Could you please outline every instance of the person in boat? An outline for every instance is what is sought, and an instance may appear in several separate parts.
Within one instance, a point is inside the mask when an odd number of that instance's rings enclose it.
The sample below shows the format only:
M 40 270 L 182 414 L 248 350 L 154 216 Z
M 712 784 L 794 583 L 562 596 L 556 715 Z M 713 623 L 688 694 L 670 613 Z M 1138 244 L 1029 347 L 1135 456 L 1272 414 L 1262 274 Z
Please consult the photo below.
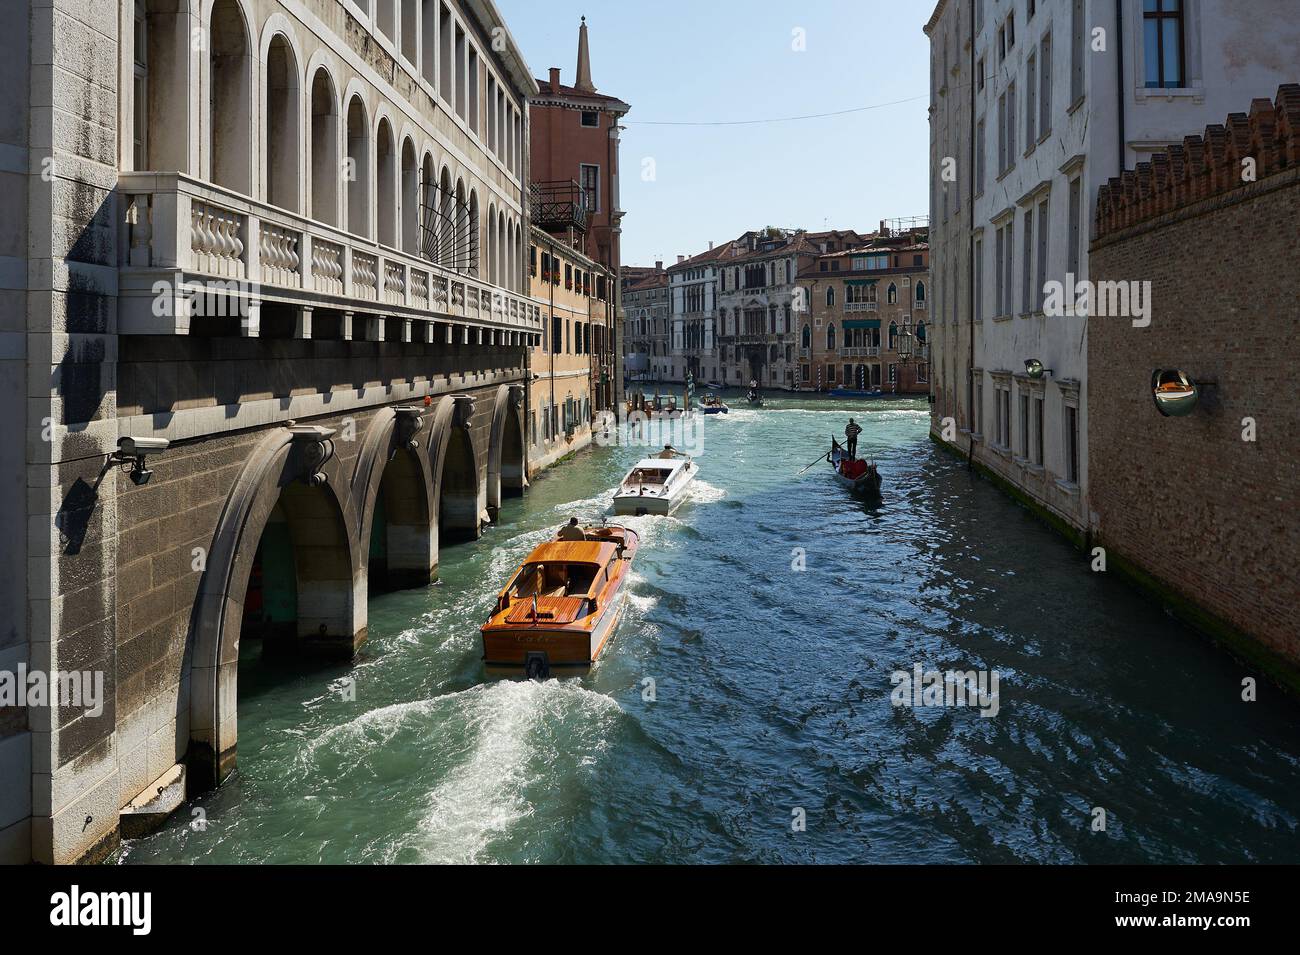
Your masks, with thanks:
M 571 517 L 568 524 L 561 529 L 558 534 L 556 539 L 564 541 L 581 541 L 585 540 L 585 534 L 576 517 Z
M 845 433 L 847 441 L 847 454 L 850 459 L 856 459 L 856 452 L 857 440 L 863 429 L 850 417 L 848 424 L 845 429 Z
M 661 459 L 675 459 L 679 454 L 672 446 L 671 444 L 666 444 L 663 451 L 662 451 L 656 456 Z

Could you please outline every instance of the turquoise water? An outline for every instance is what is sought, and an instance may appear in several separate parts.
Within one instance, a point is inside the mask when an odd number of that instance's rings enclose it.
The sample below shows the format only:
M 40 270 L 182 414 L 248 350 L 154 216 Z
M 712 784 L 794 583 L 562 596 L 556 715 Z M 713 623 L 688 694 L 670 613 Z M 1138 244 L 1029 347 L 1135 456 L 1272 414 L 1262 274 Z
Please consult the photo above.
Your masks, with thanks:
M 984 481 L 930 444 L 923 401 L 835 402 L 777 396 L 762 410 L 741 406 L 705 421 L 701 473 L 688 502 L 671 518 L 627 518 L 643 535 L 623 619 L 602 661 L 584 676 L 534 683 L 485 678 L 477 631 L 508 571 L 570 516 L 604 516 L 618 478 L 645 449 L 627 446 L 587 450 L 544 474 L 480 541 L 444 549 L 438 585 L 371 599 L 368 642 L 354 666 L 270 668 L 246 644 L 240 684 L 239 772 L 223 788 L 188 807 L 163 832 L 123 847 L 125 862 L 1296 862 L 1300 819 L 1300 706 L 1265 683 L 1255 704 L 1240 702 L 1241 665 L 1105 574 Z M 999 712 L 987 719 L 971 708 L 894 708 L 890 673 L 924 668 L 999 671 Z M 874 455 L 884 477 L 884 499 L 874 506 L 849 499 L 821 465 L 796 477 L 842 430 L 849 412 L 864 426 L 859 450 Z M 1106 832 L 1090 831 L 1096 806 L 1106 809 Z M 806 570 L 791 569 L 801 547 Z

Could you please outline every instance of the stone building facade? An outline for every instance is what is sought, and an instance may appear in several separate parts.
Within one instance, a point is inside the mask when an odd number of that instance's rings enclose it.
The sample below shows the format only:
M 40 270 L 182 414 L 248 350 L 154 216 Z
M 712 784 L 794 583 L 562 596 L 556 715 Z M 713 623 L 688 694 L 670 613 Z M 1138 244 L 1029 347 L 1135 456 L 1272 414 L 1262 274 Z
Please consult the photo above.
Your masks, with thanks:
M 1097 199 L 1096 236 L 1089 252 L 1096 281 L 1129 282 L 1135 275 L 1151 282 L 1151 324 L 1137 328 L 1125 319 L 1095 319 L 1090 327 L 1088 358 L 1089 442 L 1094 468 L 1092 491 L 1096 541 L 1105 548 L 1109 568 L 1133 577 L 1178 615 L 1225 642 L 1239 654 L 1300 690 L 1300 635 L 1295 624 L 1295 608 L 1300 601 L 1300 537 L 1296 516 L 1300 471 L 1300 411 L 1296 404 L 1295 371 L 1300 362 L 1300 275 L 1296 237 L 1300 214 L 1300 85 L 1293 84 L 1235 114 L 1104 185 Z M 1152 397 L 1152 374 L 1157 368 L 1181 371 L 1201 388 L 1200 403 L 1185 417 L 1162 417 Z
M 670 316 L 669 282 L 661 261 L 654 268 L 629 276 L 625 266 L 621 279 L 623 306 L 626 317 L 624 322 L 623 365 L 626 378 L 639 381 L 660 381 L 666 373 L 668 351 Z
M 16 707 L 0 712 L 0 861 L 56 863 L 99 858 L 115 845 L 122 827 L 228 776 L 237 761 L 239 644 L 255 638 L 269 649 L 349 658 L 366 636 L 369 591 L 425 583 L 437 574 L 440 546 L 479 534 L 506 494 L 523 490 L 526 349 L 540 340 L 542 318 L 526 292 L 527 101 L 537 86 L 492 3 L 331 0 L 30 0 L 0 11 L 10 101 L 0 133 L 8 243 L 1 256 L 3 424 L 25 438 L 0 456 L 2 525 L 11 532 L 0 590 L 0 671 L 97 672 L 106 684 L 102 714 L 75 707 Z
M 560 68 L 550 67 L 548 78 L 536 80 L 538 92 L 529 105 L 533 221 L 554 235 L 564 234 L 566 244 L 618 277 L 620 272 L 622 221 L 625 214 L 620 201 L 620 151 L 621 121 L 631 107 L 618 97 L 599 91 L 593 83 L 588 29 L 584 16 L 580 25 L 574 85 L 562 84 Z M 623 312 L 620 285 L 616 283 L 610 295 L 614 322 L 612 344 L 616 354 L 621 354 Z M 614 401 L 621 402 L 622 375 L 617 373 L 612 382 Z M 583 205 L 580 216 L 573 213 L 571 196 Z
M 530 286 L 533 303 L 542 316 L 542 335 L 530 351 L 530 378 L 527 419 L 529 477 L 567 455 L 591 444 L 594 426 L 613 410 L 613 379 L 618 370 L 613 351 L 614 326 L 613 273 L 535 226 L 529 253 Z
M 929 390 L 929 249 L 924 228 L 893 234 L 883 226 L 875 239 L 850 249 L 816 256 L 798 276 L 800 310 L 795 315 L 799 344 L 798 389 L 819 391 L 845 389 L 902 394 L 927 394 Z M 911 351 L 905 356 L 900 353 L 901 336 L 909 336 Z
M 1245 18 L 1236 0 L 1156 4 L 1140 0 L 1041 0 L 1030 4 L 976 0 L 940 0 L 926 29 L 931 45 L 931 163 L 935 373 L 932 433 L 1065 533 L 1083 542 L 1092 520 L 1088 435 L 1088 333 L 1098 302 L 1089 309 L 1072 294 L 1078 283 L 1090 281 L 1088 242 L 1096 192 L 1105 181 L 1227 113 L 1241 96 L 1269 95 L 1291 76 L 1300 30 L 1292 0 L 1260 0 Z M 1027 374 L 1031 361 L 1045 373 Z

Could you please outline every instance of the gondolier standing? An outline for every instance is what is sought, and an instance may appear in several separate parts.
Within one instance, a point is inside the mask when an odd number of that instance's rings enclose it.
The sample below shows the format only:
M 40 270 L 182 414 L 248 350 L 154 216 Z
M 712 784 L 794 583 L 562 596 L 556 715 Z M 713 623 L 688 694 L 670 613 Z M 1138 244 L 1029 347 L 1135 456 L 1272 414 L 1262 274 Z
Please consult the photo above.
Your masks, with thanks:
M 857 439 L 863 429 L 850 417 L 848 424 L 845 429 L 845 433 L 847 441 L 847 454 L 850 459 L 856 459 L 856 451 Z

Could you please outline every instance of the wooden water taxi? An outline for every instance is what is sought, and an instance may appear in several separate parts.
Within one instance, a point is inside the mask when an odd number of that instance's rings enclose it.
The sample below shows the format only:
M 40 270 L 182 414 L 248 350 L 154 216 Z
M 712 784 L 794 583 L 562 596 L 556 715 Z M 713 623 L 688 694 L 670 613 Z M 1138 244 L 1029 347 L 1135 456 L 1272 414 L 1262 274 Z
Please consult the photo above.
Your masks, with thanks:
M 882 479 L 875 465 L 861 458 L 850 458 L 846 450 L 833 437 L 832 446 L 825 459 L 832 465 L 836 481 L 849 488 L 851 492 L 867 497 L 880 497 Z
M 521 668 L 529 678 L 546 678 L 554 667 L 585 667 L 595 662 L 609 642 L 625 598 L 625 582 L 640 540 L 634 531 L 618 525 L 582 526 L 583 540 L 556 540 L 541 544 L 532 551 L 499 594 L 495 608 L 481 629 L 484 663 L 491 668 Z
M 686 455 L 676 451 L 669 446 L 656 457 L 642 459 L 625 476 L 613 498 L 614 512 L 619 515 L 668 515 L 684 500 L 687 488 L 698 472 L 698 466 Z

